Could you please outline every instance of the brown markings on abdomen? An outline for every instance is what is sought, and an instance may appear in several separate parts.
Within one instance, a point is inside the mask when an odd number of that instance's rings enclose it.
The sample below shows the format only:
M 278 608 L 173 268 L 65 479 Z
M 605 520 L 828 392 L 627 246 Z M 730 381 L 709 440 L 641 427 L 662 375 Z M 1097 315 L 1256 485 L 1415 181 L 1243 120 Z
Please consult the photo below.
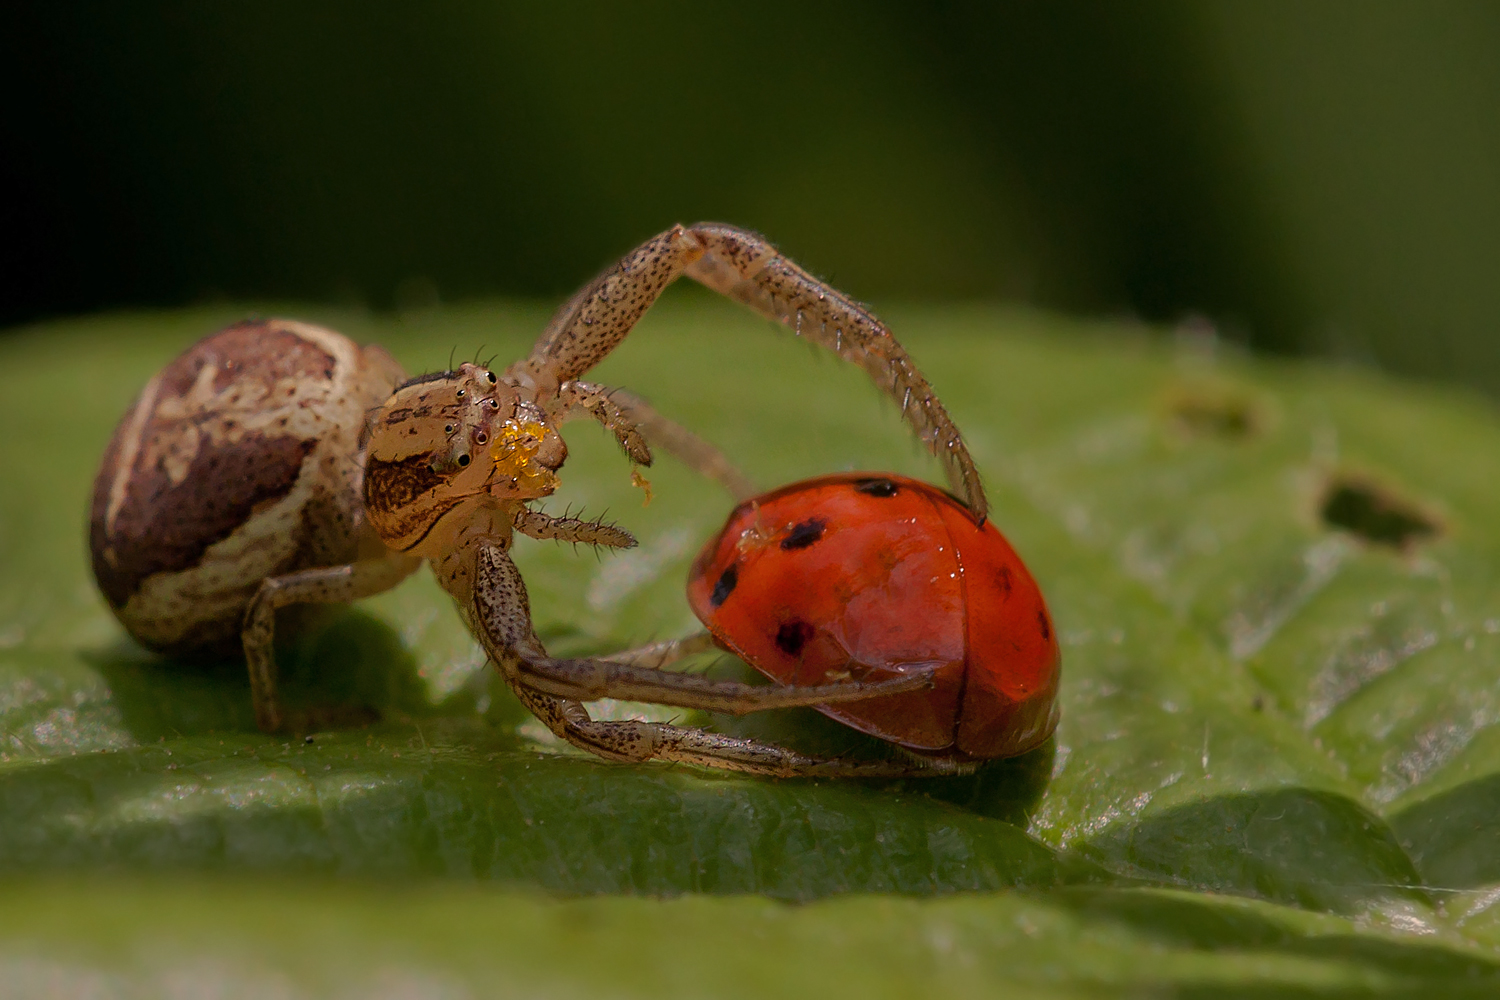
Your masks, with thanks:
M 94 573 L 102 592 L 114 607 L 123 607 L 145 578 L 157 573 L 182 571 L 197 566 L 207 548 L 228 537 L 252 516 L 252 512 L 286 497 L 298 480 L 305 458 L 317 441 L 250 435 L 233 444 L 218 446 L 206 443 L 199 450 L 185 479 L 175 486 L 161 467 L 133 469 L 125 499 L 110 530 L 106 529 L 106 512 L 117 442 L 112 442 L 95 485 L 91 519 L 91 545 Z
M 338 366 L 336 357 L 278 320 L 261 320 L 238 323 L 201 340 L 173 360 L 160 374 L 155 393 L 135 404 L 151 408 L 142 423 L 134 408 L 121 420 L 104 458 L 94 489 L 90 535 L 94 571 L 102 592 L 114 607 L 122 607 L 146 577 L 157 573 L 182 571 L 196 566 L 207 548 L 228 537 L 256 511 L 289 494 L 317 441 L 253 426 L 279 403 L 269 395 L 302 386 L 331 386 Z M 131 459 L 133 468 L 116 468 L 123 456 Z M 133 433 L 137 440 L 125 443 L 121 436 Z
M 175 360 L 163 373 L 170 392 L 184 394 L 197 377 L 200 367 L 205 364 L 216 364 L 214 388 L 221 391 L 233 382 L 271 384 L 288 379 L 332 379 L 337 365 L 336 359 L 307 339 L 271 321 L 241 321 L 201 341 Z

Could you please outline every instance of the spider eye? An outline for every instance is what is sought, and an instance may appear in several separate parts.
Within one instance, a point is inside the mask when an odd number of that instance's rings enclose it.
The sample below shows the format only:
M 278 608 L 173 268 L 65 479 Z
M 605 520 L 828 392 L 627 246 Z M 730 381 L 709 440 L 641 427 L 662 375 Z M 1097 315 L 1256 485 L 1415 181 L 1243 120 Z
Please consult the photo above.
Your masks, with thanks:
M 465 389 L 458 389 L 456 392 L 456 397 L 461 398 L 465 396 Z
M 475 442 L 481 445 L 487 443 L 488 437 L 487 433 L 483 431 L 480 431 L 475 434 Z
M 492 372 L 486 372 L 486 376 L 491 384 L 495 384 L 497 381 L 496 375 Z
M 461 454 L 457 460 L 457 464 L 461 467 L 465 467 L 469 465 L 471 461 L 469 454 Z
M 454 425 L 450 424 L 446 424 L 444 429 L 446 434 L 447 433 L 451 434 L 454 429 Z

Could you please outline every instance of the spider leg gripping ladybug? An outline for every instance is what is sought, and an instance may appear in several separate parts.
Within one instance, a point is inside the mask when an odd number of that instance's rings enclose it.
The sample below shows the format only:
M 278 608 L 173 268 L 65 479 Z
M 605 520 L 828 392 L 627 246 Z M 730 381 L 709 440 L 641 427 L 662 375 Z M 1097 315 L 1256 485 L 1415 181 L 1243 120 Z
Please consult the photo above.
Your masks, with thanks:
M 500 374 L 474 364 L 409 380 L 380 346 L 360 347 L 330 330 L 286 320 L 242 322 L 198 342 L 151 379 L 122 419 L 103 457 L 92 500 L 90 538 L 95 579 L 119 621 L 144 646 L 181 658 L 243 645 L 258 726 L 268 732 L 300 724 L 280 707 L 273 650 L 275 611 L 290 605 L 350 602 L 391 588 L 426 561 L 517 698 L 560 738 L 607 759 L 631 762 L 657 759 L 777 776 L 898 776 L 962 773 L 981 760 L 1020 753 L 1043 742 L 1054 728 L 1058 650 L 1040 595 L 1025 568 L 986 519 L 985 493 L 959 431 L 893 334 L 863 307 L 808 274 L 756 234 L 719 223 L 674 227 L 638 247 L 563 304 L 528 355 Z M 684 274 L 864 367 L 943 466 L 956 497 L 900 477 L 831 477 L 753 498 L 754 489 L 716 449 L 632 396 L 582 379 L 619 344 L 668 284 Z M 525 585 L 508 552 L 515 534 L 626 549 L 636 540 L 617 526 L 534 511 L 529 504 L 554 493 L 568 451 L 557 427 L 575 416 L 589 416 L 611 432 L 633 464 L 651 464 L 651 442 L 728 488 L 742 503 L 694 567 L 689 600 L 710 631 L 603 658 L 550 657 L 533 630 Z M 584 704 L 604 697 L 739 714 L 768 708 L 810 706 L 913 751 L 906 760 L 872 761 L 812 757 L 777 745 L 663 723 L 592 720 Z M 660 669 L 717 641 L 778 682 L 755 686 Z M 816 603 L 807 584 L 785 608 L 769 599 L 801 562 L 827 587 Z

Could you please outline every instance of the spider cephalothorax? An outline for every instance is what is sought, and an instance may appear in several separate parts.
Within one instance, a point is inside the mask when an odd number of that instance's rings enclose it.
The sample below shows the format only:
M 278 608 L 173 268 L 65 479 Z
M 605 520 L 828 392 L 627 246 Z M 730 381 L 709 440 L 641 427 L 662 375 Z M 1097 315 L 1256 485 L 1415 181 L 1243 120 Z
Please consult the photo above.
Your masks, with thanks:
M 492 371 L 467 363 L 458 370 L 421 377 L 399 386 L 388 401 L 372 414 L 365 466 L 364 503 L 372 525 L 392 549 L 430 558 L 447 548 L 449 532 L 440 527 L 445 520 L 456 523 L 480 510 L 511 506 L 550 495 L 558 486 L 556 472 L 567 456 L 566 444 L 543 410 L 511 384 L 500 381 Z
M 333 332 L 274 320 L 208 337 L 174 362 L 150 385 L 118 428 L 94 492 L 95 575 L 115 611 L 134 634 L 159 648 L 183 649 L 197 635 L 222 634 L 224 615 L 239 616 L 259 724 L 269 731 L 286 723 L 278 698 L 272 643 L 275 609 L 296 604 L 350 601 L 391 587 L 426 560 L 517 697 L 561 738 L 612 760 L 676 760 L 762 774 L 927 774 L 956 767 L 951 761 L 861 763 L 816 759 L 773 745 L 654 722 L 594 721 L 583 706 L 606 697 L 736 713 L 793 705 L 828 705 L 894 694 L 930 683 L 918 670 L 890 680 L 752 687 L 659 669 L 686 653 L 707 647 L 708 633 L 599 659 L 550 657 L 532 629 L 525 585 L 509 555 L 515 533 L 612 547 L 634 546 L 630 533 L 600 522 L 544 514 L 529 503 L 553 494 L 567 451 L 557 427 L 572 416 L 587 415 L 612 432 L 634 464 L 651 465 L 650 441 L 745 499 L 755 488 L 714 448 L 632 395 L 581 378 L 622 341 L 664 288 L 684 273 L 861 366 L 900 407 L 906 421 L 945 467 L 950 483 L 977 522 L 985 519 L 985 497 L 967 447 L 927 382 L 889 330 L 863 307 L 804 272 L 760 236 L 722 224 L 679 225 L 646 242 L 571 298 L 554 317 L 528 356 L 499 374 L 475 364 L 399 383 L 399 371 L 377 347 L 362 350 Z M 272 429 L 242 446 L 232 462 L 198 465 L 186 452 L 200 426 Z M 217 632 L 175 627 L 198 607 L 215 607 Z M 193 537 L 173 548 L 174 527 L 184 509 L 203 526 Z M 174 415 L 186 404 L 195 406 L 191 428 Z M 152 434 L 180 435 L 160 447 Z M 187 490 L 161 489 L 163 476 Z M 156 641 L 158 633 L 179 636 L 175 642 Z M 323 430 L 295 436 L 284 428 Z

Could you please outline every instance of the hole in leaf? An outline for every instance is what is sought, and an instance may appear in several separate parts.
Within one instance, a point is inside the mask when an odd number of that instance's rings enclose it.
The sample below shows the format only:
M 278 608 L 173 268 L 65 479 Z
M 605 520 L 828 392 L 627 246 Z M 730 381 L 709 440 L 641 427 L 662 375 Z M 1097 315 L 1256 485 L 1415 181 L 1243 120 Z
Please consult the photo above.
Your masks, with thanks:
M 1400 548 L 1428 539 L 1438 533 L 1439 525 L 1435 518 L 1388 490 L 1363 479 L 1339 477 L 1329 482 L 1320 509 L 1322 520 L 1331 527 L 1348 531 L 1370 542 Z
M 1249 393 L 1233 386 L 1210 384 L 1177 388 L 1169 394 L 1167 402 L 1168 419 L 1179 431 L 1194 437 L 1215 437 L 1223 439 L 1241 439 L 1256 434 L 1264 428 L 1266 420 L 1263 406 Z

